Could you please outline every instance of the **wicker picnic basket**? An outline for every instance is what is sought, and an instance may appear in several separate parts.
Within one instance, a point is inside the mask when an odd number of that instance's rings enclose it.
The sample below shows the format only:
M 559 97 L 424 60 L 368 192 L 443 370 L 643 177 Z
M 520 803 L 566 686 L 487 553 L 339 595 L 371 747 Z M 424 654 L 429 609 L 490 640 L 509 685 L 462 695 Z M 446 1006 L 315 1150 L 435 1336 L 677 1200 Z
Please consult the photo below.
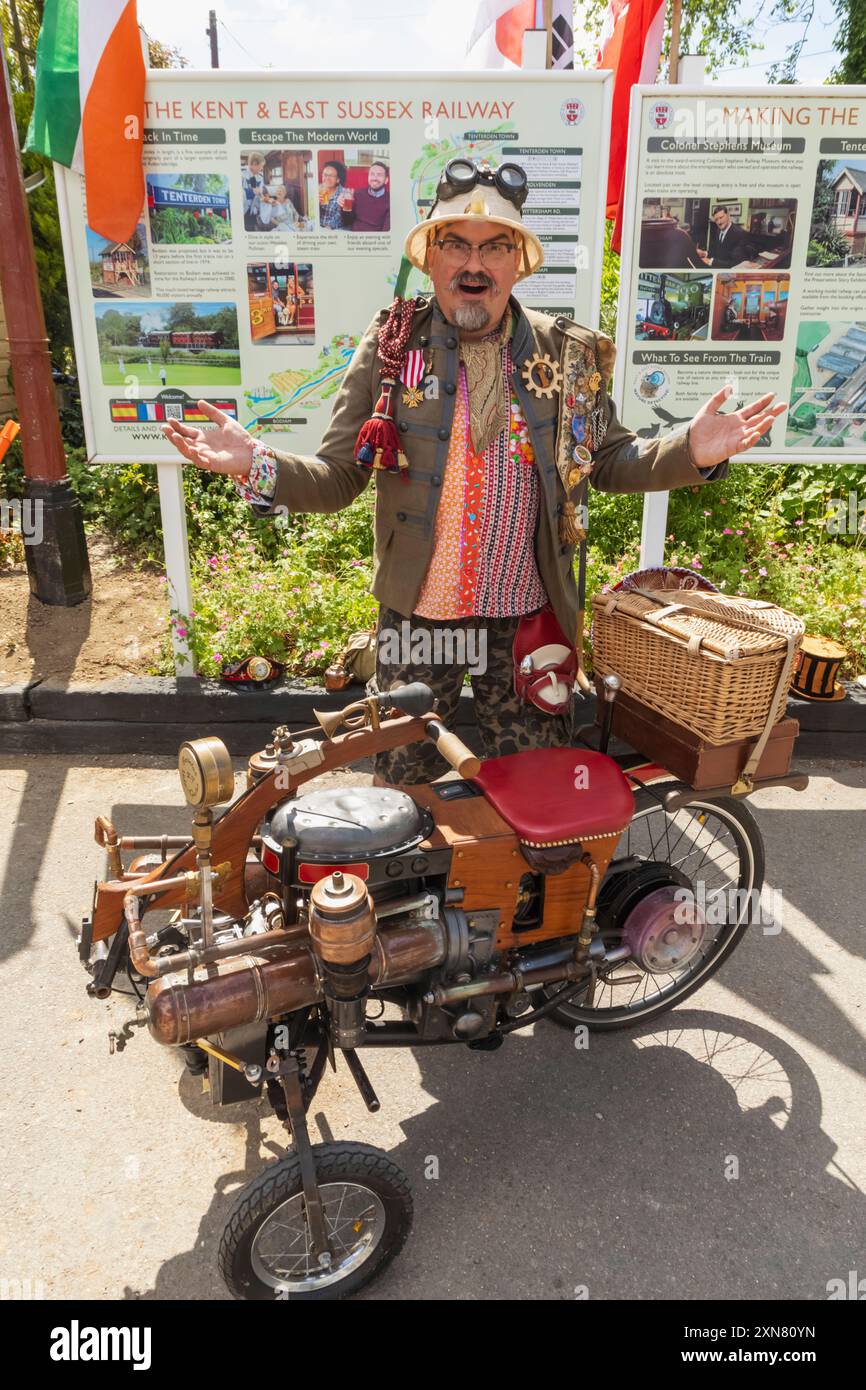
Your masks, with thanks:
M 640 588 L 631 591 L 605 592 L 593 595 L 593 665 L 596 676 L 619 675 L 624 692 L 715 746 L 766 733 L 785 715 L 788 692 L 805 624 L 796 616 L 768 602 L 738 596 L 694 591 Z

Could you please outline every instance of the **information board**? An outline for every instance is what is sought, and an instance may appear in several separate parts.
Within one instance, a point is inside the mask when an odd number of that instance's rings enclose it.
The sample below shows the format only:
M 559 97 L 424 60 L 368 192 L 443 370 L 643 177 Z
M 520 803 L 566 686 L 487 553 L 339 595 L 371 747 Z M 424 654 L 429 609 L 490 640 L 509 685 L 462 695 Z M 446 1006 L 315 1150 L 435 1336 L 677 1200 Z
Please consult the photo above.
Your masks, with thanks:
M 524 304 L 596 325 L 600 291 L 605 177 L 608 143 L 610 74 L 557 72 L 365 75 L 151 71 L 146 92 L 144 161 L 147 196 L 140 223 L 127 243 L 112 243 L 88 228 L 82 179 L 56 167 L 89 458 L 98 462 L 177 458 L 158 426 L 163 419 L 198 422 L 197 399 L 211 400 L 269 443 L 314 455 L 354 348 L 375 312 L 392 300 L 406 233 L 433 201 L 437 182 L 449 158 L 464 153 L 495 166 L 508 159 L 525 165 L 531 186 L 523 217 L 545 246 L 545 265 L 514 291 Z M 408 293 L 428 288 L 424 275 L 412 272 Z
M 708 397 L 726 383 L 733 384 L 732 409 L 771 389 L 790 406 L 747 457 L 753 462 L 866 460 L 866 94 L 861 86 L 729 88 L 711 87 L 637 87 L 632 96 L 617 339 L 616 401 L 623 421 L 645 439 L 655 438 L 682 427 Z

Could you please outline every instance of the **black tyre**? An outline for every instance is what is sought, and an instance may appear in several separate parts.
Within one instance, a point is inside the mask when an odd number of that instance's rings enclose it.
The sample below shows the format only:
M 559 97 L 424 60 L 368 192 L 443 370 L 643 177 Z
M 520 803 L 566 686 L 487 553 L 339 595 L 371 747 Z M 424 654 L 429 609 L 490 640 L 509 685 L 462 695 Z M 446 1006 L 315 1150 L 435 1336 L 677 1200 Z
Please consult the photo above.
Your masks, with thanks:
M 219 1250 L 219 1269 L 232 1295 L 242 1300 L 335 1300 L 355 1294 L 374 1279 L 401 1250 L 411 1228 L 413 1207 L 408 1181 L 402 1171 L 382 1151 L 364 1144 L 330 1143 L 312 1147 L 333 1256 L 330 1268 L 321 1268 L 309 1252 L 310 1238 L 305 1213 L 299 1160 L 293 1153 L 267 1168 L 240 1192 L 224 1231 Z
M 584 1005 L 585 990 L 547 1016 L 570 1030 L 582 1024 L 592 1031 L 614 1031 L 648 1021 L 687 999 L 724 963 L 742 939 L 752 921 L 764 878 L 765 861 L 762 837 L 752 813 L 742 800 L 726 796 L 696 802 L 670 813 L 647 788 L 636 794 L 634 819 L 622 837 L 601 889 L 600 903 L 606 887 L 624 860 L 671 865 L 681 882 L 684 875 L 697 893 L 730 892 L 733 906 L 726 920 L 712 928 L 698 956 L 681 970 L 664 975 L 650 974 L 630 960 L 613 967 L 607 974 L 599 974 L 592 1007 Z M 599 910 L 599 926 L 608 949 L 618 946 L 623 938 L 616 920 L 605 922 L 603 910 Z M 546 998 L 558 986 L 541 987 Z

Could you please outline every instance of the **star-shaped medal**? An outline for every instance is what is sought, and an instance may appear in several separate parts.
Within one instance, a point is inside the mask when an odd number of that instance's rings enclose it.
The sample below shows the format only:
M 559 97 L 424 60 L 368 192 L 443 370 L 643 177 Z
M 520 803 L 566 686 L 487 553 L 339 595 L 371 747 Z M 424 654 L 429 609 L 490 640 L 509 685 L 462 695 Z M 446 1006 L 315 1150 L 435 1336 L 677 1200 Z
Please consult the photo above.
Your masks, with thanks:
M 408 387 L 402 394 L 402 402 L 409 408 L 416 408 L 420 406 L 424 398 L 423 392 L 418 387 Z

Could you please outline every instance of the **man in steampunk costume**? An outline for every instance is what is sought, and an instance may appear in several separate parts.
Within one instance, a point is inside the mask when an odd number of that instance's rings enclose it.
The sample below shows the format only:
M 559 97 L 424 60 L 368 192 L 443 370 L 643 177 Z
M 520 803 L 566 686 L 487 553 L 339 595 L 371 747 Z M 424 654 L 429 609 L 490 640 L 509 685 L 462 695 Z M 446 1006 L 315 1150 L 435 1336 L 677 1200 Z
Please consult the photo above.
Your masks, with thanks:
M 570 320 L 523 308 L 511 289 L 543 264 L 543 247 L 521 220 L 528 182 L 519 165 L 491 168 L 456 158 L 445 167 L 434 206 L 406 238 L 405 256 L 431 279 L 434 294 L 396 302 L 376 315 L 353 356 L 316 458 L 270 450 L 216 408 L 199 403 L 217 427 L 205 431 L 174 422 L 162 427 L 182 455 L 199 467 L 229 473 L 257 511 L 334 512 L 350 505 L 376 473 L 374 594 L 380 602 L 376 685 L 381 689 L 420 678 L 432 687 L 445 725 L 453 719 L 468 663 L 450 659 L 441 635 L 471 628 L 487 667 L 470 674 L 477 720 L 487 757 L 571 742 L 571 692 L 583 600 L 574 573 L 575 547 L 580 544 L 582 590 L 585 561 L 584 506 L 588 483 L 605 492 L 665 491 L 724 478 L 729 456 L 752 447 L 784 407 L 769 394 L 735 412 L 720 413 L 730 387 L 710 398 L 683 432 L 645 445 L 620 423 L 607 391 L 615 354 L 611 340 Z M 387 783 L 424 782 L 449 770 L 431 742 L 378 754 L 375 780 Z M 427 632 L 444 658 L 425 665 L 394 661 L 393 635 L 407 632 Z

